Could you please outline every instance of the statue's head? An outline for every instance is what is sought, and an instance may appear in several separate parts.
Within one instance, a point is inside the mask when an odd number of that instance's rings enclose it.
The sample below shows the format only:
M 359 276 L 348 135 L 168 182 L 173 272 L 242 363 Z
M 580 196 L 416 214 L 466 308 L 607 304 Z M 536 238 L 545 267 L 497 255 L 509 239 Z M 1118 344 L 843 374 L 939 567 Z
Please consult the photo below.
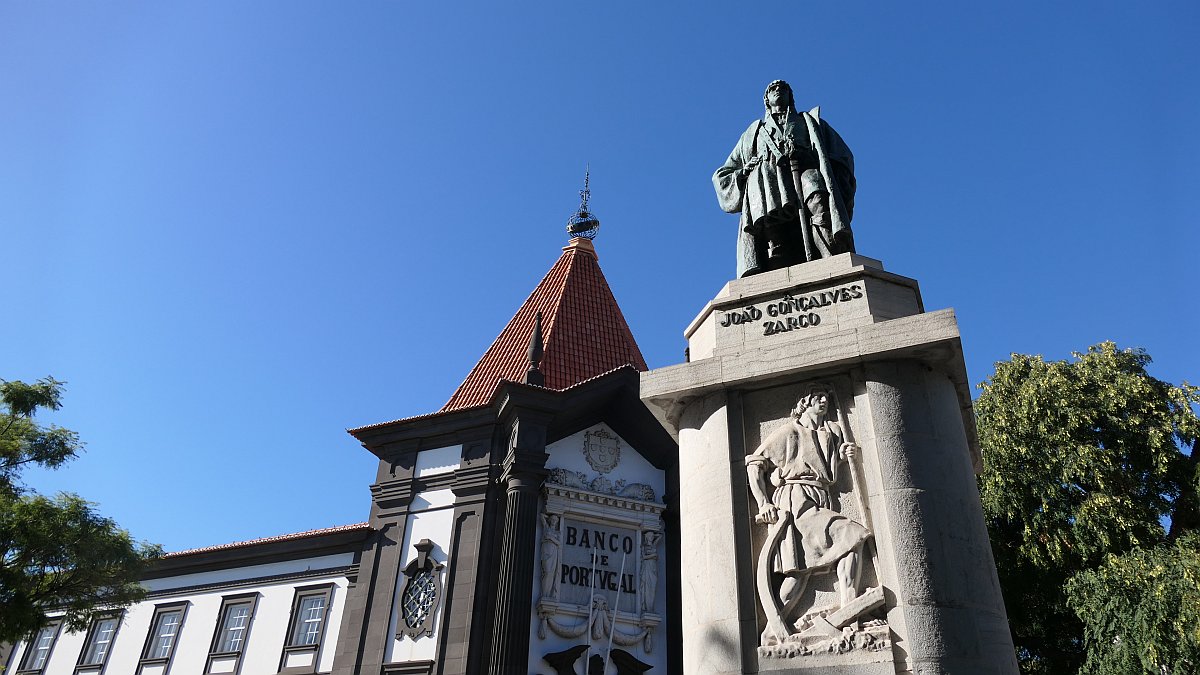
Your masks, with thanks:
M 813 385 L 808 388 L 803 396 L 799 399 L 793 411 L 793 416 L 798 418 L 806 411 L 816 415 L 824 415 L 828 412 L 830 400 L 830 395 L 828 390 L 824 386 L 818 385 Z
M 795 111 L 795 104 L 792 90 L 790 86 L 786 81 L 780 80 L 775 80 L 768 85 L 764 93 L 764 104 L 767 110 L 771 112 L 773 104 L 784 106 L 786 111 Z

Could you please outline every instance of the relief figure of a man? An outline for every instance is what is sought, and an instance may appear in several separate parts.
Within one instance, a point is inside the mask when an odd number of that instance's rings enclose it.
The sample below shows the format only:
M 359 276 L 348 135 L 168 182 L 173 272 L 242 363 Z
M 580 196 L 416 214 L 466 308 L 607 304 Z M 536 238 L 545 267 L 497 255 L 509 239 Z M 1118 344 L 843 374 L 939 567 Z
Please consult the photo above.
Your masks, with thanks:
M 769 579 L 760 579 L 759 589 L 770 588 L 775 597 L 759 597 L 768 618 L 768 625 L 763 636 L 763 645 L 781 641 L 794 632 L 793 617 L 811 575 L 835 571 L 841 606 L 845 606 L 859 594 L 862 552 L 869 535 L 867 528 L 833 509 L 831 493 L 849 462 L 854 461 L 859 448 L 846 440 L 845 432 L 836 421 L 829 419 L 830 393 L 817 386 L 799 400 L 786 423 L 771 433 L 746 460 L 750 490 L 759 507 L 756 522 L 769 526 L 767 544 L 775 550 L 762 552 L 773 557 Z

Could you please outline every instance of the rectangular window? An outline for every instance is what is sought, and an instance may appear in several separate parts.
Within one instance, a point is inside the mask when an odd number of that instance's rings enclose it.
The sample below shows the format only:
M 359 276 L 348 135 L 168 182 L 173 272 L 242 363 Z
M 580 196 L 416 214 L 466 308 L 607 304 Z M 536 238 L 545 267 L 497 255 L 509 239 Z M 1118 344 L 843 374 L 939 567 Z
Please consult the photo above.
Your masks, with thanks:
M 324 638 L 325 625 L 331 603 L 334 584 L 322 585 L 296 588 L 293 600 L 287 640 L 284 648 L 280 666 L 280 674 L 303 673 L 315 673 L 318 653 Z
M 313 595 L 302 598 L 297 614 L 296 628 L 293 634 L 291 644 L 295 646 L 304 645 L 315 645 L 319 640 L 320 632 L 324 621 L 325 605 L 326 600 L 324 595 Z
M 220 634 L 217 651 L 226 653 L 242 651 L 249 623 L 251 608 L 250 601 L 228 605 L 225 610 L 220 630 Z
M 59 632 L 60 623 L 54 623 L 41 629 L 30 641 L 20 667 L 21 671 L 39 672 L 44 669 Z
M 211 646 L 205 673 L 231 673 L 236 671 L 250 636 L 250 631 L 259 594 L 252 593 L 224 597 L 218 614 L 216 628 Z
M 120 622 L 120 616 L 109 616 L 95 619 L 89 629 L 84 648 L 78 664 L 80 666 L 101 666 L 105 663 L 109 653 Z
M 156 606 L 150 625 L 150 629 L 142 656 L 142 661 L 169 661 L 173 655 L 188 604 L 187 602 Z

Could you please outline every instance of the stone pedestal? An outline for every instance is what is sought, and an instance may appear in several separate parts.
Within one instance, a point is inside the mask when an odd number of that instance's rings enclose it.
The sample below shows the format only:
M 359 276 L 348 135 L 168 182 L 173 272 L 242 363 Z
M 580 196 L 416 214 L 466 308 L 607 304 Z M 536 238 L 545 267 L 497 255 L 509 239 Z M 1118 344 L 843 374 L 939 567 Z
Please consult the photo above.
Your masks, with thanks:
M 690 362 L 643 373 L 641 398 L 679 442 L 680 520 L 684 673 L 1014 673 L 1018 672 L 974 477 L 980 466 L 969 389 L 953 310 L 925 313 L 916 281 L 885 272 L 878 260 L 846 254 L 730 282 L 687 328 Z M 750 487 L 757 471 L 762 482 L 767 512 Z M 800 563 L 782 553 L 797 541 Z M 816 532 L 831 533 L 824 545 L 809 542 Z M 838 541 L 855 550 L 854 557 L 842 553 Z M 814 401 L 827 398 L 828 410 Z

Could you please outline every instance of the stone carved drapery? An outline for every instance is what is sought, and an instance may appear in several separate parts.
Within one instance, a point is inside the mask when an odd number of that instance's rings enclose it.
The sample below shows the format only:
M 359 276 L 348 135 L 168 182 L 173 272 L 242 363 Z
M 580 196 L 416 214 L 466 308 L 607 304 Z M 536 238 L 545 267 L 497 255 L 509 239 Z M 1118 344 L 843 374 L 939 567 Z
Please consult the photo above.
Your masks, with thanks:
M 654 649 L 654 634 L 663 618 L 654 612 L 655 600 L 644 593 L 657 594 L 658 562 L 657 549 L 663 538 L 661 517 L 664 506 L 656 500 L 655 491 L 649 485 L 610 480 L 604 476 L 589 476 L 583 472 L 551 468 L 543 490 L 545 505 L 543 515 L 541 594 L 536 606 L 539 638 L 546 639 L 548 629 L 560 637 L 571 638 L 588 635 L 594 640 L 629 647 L 640 644 L 647 654 Z M 609 582 L 617 588 L 599 588 L 590 580 L 589 592 L 574 600 L 562 587 L 562 568 L 569 564 L 564 551 L 569 545 L 563 531 L 569 522 L 590 523 L 613 532 L 627 532 L 636 545 L 613 555 L 611 575 L 622 579 Z M 557 560 L 557 573 L 553 582 L 549 577 L 548 561 L 553 557 Z M 604 571 L 593 567 L 582 571 L 595 580 Z
M 827 384 L 809 385 L 784 424 L 774 430 L 745 458 L 750 489 L 759 507 L 754 522 L 768 529 L 756 563 L 756 591 L 767 622 L 760 641 L 761 656 L 796 656 L 816 652 L 841 652 L 856 649 L 884 649 L 889 643 L 887 626 L 881 620 L 861 620 L 883 603 L 882 588 L 861 589 L 863 566 L 868 563 L 871 536 L 864 488 L 858 462 L 859 448 L 851 440 L 845 412 L 837 403 L 835 390 Z M 825 607 L 802 606 L 805 590 L 814 575 L 836 574 L 837 601 Z M 859 521 L 846 516 L 833 492 L 846 475 L 859 507 Z
M 584 618 L 573 624 L 569 624 L 559 618 L 560 612 L 556 612 L 546 603 L 539 603 L 539 638 L 546 639 L 545 627 L 549 627 L 557 636 L 571 638 L 587 635 L 595 642 L 606 642 L 610 640 L 615 644 L 622 646 L 634 646 L 641 643 L 647 653 L 653 652 L 653 633 L 661 621 L 659 617 L 647 615 L 640 618 L 635 624 L 636 632 L 630 633 L 616 627 L 617 617 L 616 610 L 609 607 L 607 599 L 601 595 L 592 599 L 591 611 Z

